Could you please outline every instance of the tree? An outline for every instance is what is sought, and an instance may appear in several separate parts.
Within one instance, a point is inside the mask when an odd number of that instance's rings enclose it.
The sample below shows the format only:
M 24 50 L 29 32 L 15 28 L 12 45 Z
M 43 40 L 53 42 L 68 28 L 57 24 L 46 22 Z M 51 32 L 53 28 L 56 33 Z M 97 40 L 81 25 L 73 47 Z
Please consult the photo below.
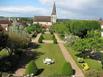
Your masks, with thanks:
M 67 21 L 59 22 L 55 24 L 51 27 L 54 31 L 59 33 L 63 35 L 66 33 L 67 34 L 73 33 L 71 34 L 76 35 L 82 38 L 86 37 L 88 31 L 93 30 L 95 30 L 100 29 L 98 30 L 102 29 L 100 27 L 100 22 L 93 20 L 69 20 Z
M 100 38 L 101 37 L 101 33 L 100 30 L 96 29 L 98 30 L 94 30 L 88 31 L 86 36 L 88 37 L 86 38 L 97 38 L 95 37 Z
M 86 36 L 87 31 L 90 31 L 90 30 L 96 30 L 96 29 L 99 29 L 100 30 L 100 23 L 98 21 L 94 21 L 94 20 L 70 20 L 69 24 L 70 23 L 70 25 L 68 25 L 68 27 L 71 33 L 75 34 L 75 35 L 79 35 L 80 37 L 83 37 L 83 35 Z M 82 33 L 82 36 L 81 33 Z M 80 35 L 81 35 L 81 36 Z
M 33 24 L 30 26 L 26 27 L 27 32 L 30 34 L 34 32 L 37 32 L 38 33 L 42 31 L 42 27 L 38 24 Z
M 6 47 L 8 37 L 4 32 L 0 32 L 0 51 L 1 49 Z
M 28 45 L 31 41 L 31 39 L 28 34 L 24 31 L 10 31 L 6 34 L 8 35 L 7 48 L 11 49 L 9 51 L 11 52 L 9 52 L 11 56 L 13 53 L 17 53 L 19 49 L 25 48 L 29 46 Z
M 87 51 L 92 52 L 92 51 L 95 52 L 100 51 L 102 48 L 103 44 L 103 40 L 100 38 L 84 38 L 86 39 L 81 39 L 77 41 L 73 44 L 73 48 L 77 51 L 84 53 L 86 57 L 85 51 L 86 53 L 86 51 L 89 52 Z

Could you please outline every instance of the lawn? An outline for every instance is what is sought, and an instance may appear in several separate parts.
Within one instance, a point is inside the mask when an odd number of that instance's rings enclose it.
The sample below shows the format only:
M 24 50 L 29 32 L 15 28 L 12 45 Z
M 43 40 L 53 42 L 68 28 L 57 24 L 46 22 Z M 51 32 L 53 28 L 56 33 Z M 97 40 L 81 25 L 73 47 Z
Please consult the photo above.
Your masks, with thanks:
M 96 70 L 98 72 L 103 72 L 102 68 L 102 64 L 97 61 L 98 60 L 88 59 L 84 59 L 84 60 L 89 66 L 91 70 Z M 72 48 L 67 46 L 66 44 L 65 46 L 68 50 L 69 52 L 70 50 L 70 53 L 80 68 L 82 69 L 81 65 L 77 62 L 77 56 L 74 55 L 77 53 L 77 52 L 72 49 Z M 86 73 L 86 71 L 83 72 Z
M 45 40 L 53 40 L 53 35 L 51 34 L 45 34 L 47 33 L 43 34 L 44 41 Z
M 62 74 L 62 69 L 65 62 L 65 60 L 58 46 L 59 45 L 53 44 L 41 44 L 41 46 L 37 49 L 35 50 L 37 51 L 44 54 L 40 55 L 40 56 L 37 60 L 36 58 L 36 63 L 39 69 L 44 69 L 40 75 L 40 76 L 44 77 L 43 76 L 45 77 L 52 76 L 56 74 L 57 75 L 58 73 L 58 75 Z M 55 60 L 55 63 L 51 65 L 47 65 L 43 63 L 43 59 L 47 57 L 52 58 Z

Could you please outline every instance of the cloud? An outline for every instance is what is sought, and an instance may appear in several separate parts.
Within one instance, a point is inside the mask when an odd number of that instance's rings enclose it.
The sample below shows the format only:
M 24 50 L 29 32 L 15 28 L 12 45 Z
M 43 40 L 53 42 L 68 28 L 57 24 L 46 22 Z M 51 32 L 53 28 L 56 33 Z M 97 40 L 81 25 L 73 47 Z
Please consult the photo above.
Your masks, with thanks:
M 76 18 L 91 19 L 101 17 L 103 17 L 103 0 L 98 0 L 100 1 L 96 0 L 55 0 L 57 9 L 57 12 L 58 18 Z M 6 6 L 8 7 L 4 6 L 0 6 L 0 15 L 14 15 L 14 16 L 17 15 L 21 15 L 21 16 L 23 15 L 27 16 L 42 15 L 50 15 L 52 10 L 51 11 L 53 4 L 54 0 L 38 0 L 38 4 L 37 2 L 36 5 L 32 6 L 28 5 L 29 6 Z
M 10 15 L 14 14 L 12 15 L 23 15 L 21 16 L 26 15 L 27 15 L 27 14 L 31 16 L 36 15 L 44 15 L 49 13 L 49 11 L 48 10 L 44 8 L 40 8 L 31 6 L 3 6 L 1 7 L 0 8 L 0 14 L 5 13 L 5 14 L 10 16 Z
M 103 0 L 98 0 L 100 1 L 96 0 L 55 0 L 57 7 L 58 16 L 61 18 L 88 18 L 86 19 L 92 18 L 103 17 L 102 13 L 103 15 Z M 46 5 L 48 4 L 51 5 L 53 4 L 53 0 L 39 0 L 40 2 Z

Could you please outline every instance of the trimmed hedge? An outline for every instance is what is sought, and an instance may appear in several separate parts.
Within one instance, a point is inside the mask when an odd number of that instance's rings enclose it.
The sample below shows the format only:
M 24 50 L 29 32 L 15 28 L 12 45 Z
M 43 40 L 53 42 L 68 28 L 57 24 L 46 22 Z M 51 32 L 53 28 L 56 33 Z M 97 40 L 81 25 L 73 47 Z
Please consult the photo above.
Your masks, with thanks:
M 54 33 L 53 36 L 53 40 L 56 45 L 57 43 L 57 38 L 56 40 Z
M 72 76 L 73 74 L 73 70 L 70 64 L 71 63 L 67 63 L 65 62 L 63 66 L 62 71 L 63 76 Z
M 42 43 L 43 38 L 44 40 L 42 33 L 41 35 L 38 41 L 40 42 L 38 43 Z
M 27 64 L 25 73 L 26 75 L 29 74 L 29 75 L 32 74 L 36 75 L 38 71 L 38 69 L 34 61 L 33 60 L 31 61 Z

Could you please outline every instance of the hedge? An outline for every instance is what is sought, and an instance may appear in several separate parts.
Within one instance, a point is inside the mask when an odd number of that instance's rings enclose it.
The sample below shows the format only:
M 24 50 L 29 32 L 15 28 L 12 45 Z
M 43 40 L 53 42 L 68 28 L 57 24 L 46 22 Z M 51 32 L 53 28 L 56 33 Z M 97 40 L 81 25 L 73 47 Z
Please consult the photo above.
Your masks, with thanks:
M 67 63 L 65 62 L 62 69 L 62 75 L 65 76 L 72 76 L 73 74 L 73 70 L 70 64 L 71 63 Z
M 36 75 L 38 70 L 38 69 L 34 61 L 33 60 L 31 61 L 27 64 L 25 73 L 26 75 L 29 74 L 29 75 L 32 74 Z

